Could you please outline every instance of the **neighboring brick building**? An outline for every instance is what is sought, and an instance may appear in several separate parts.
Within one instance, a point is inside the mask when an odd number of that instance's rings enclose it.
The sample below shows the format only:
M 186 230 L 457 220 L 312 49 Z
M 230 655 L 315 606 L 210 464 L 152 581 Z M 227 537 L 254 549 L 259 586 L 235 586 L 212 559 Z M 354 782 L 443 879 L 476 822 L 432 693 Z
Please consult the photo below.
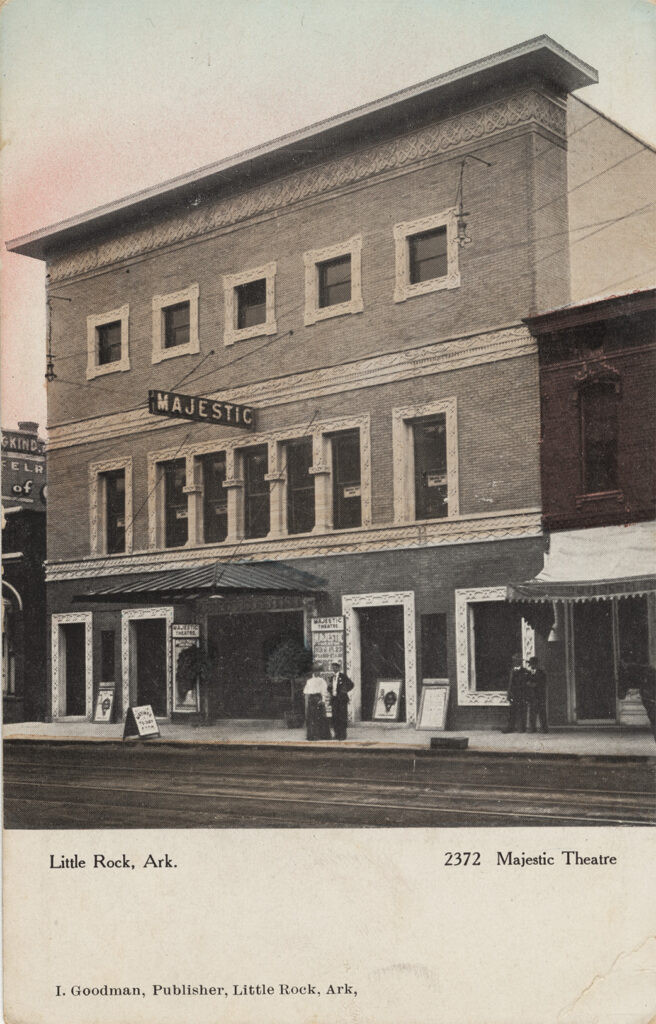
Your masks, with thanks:
M 38 424 L 33 422 L 19 422 L 17 431 L 2 431 L 2 637 L 3 717 L 5 722 L 42 720 L 45 716 L 47 708 L 47 642 L 48 631 L 45 592 L 46 522 L 46 500 L 47 496 L 45 442 L 38 437 Z
M 12 250 L 47 261 L 50 289 L 72 301 L 52 307 L 56 380 L 49 386 L 49 474 L 48 597 L 52 628 L 52 718 L 90 717 L 99 682 L 116 684 L 118 713 L 132 703 L 152 703 L 158 715 L 278 715 L 284 703 L 265 676 L 267 654 L 286 636 L 310 639 L 312 617 L 344 616 L 346 667 L 356 683 L 351 707 L 355 720 L 371 720 L 377 680 L 404 678 L 399 720 L 415 725 L 424 679 L 451 680 L 450 724 L 461 727 L 503 723 L 508 668 L 513 648 L 534 651 L 534 632 L 505 598 L 508 581 L 529 578 L 541 568 L 538 349 L 522 318 L 569 301 L 567 94 L 596 80 L 596 72 L 544 36 L 339 117 L 10 244 Z M 196 624 L 211 659 L 205 696 L 176 685 L 172 644 Z M 147 403 L 152 390 L 200 396 L 212 401 L 179 406 L 181 420 L 151 414 Z M 248 430 L 226 424 L 236 405 L 247 407 Z
M 647 723 L 637 690 L 623 697 L 621 662 L 656 665 L 656 326 L 656 291 L 652 289 L 571 305 L 527 319 L 539 349 L 542 432 L 541 469 L 544 529 L 551 536 L 544 567 L 535 579 L 511 589 L 511 596 L 532 600 L 555 611 L 547 652 L 551 682 L 550 711 L 553 722 Z M 544 633 L 550 626 L 549 617 L 543 617 Z

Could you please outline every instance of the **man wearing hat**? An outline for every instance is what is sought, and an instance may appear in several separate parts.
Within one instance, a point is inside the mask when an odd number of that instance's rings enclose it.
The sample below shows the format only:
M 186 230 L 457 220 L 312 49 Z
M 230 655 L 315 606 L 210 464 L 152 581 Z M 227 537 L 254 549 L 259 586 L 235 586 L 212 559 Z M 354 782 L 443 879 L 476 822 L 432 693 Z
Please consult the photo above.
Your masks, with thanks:
M 338 740 L 345 740 L 347 733 L 348 707 L 349 701 L 348 693 L 354 688 L 354 684 L 347 674 L 340 671 L 340 666 L 338 662 L 333 662 L 331 666 L 333 675 L 328 685 L 328 690 L 331 701 L 332 717 L 334 738 Z

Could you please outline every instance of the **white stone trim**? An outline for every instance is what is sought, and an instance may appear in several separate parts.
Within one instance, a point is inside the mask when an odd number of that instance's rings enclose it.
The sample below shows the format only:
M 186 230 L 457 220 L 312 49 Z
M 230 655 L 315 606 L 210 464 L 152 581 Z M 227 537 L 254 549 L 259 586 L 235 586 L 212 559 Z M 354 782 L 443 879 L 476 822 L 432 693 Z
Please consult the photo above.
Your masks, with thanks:
M 240 471 L 232 472 L 228 468 L 236 463 L 235 455 L 242 449 L 264 444 L 269 446 L 269 482 L 271 488 L 279 486 L 286 476 L 276 471 L 280 461 L 279 444 L 303 437 L 322 438 L 326 435 L 349 429 L 358 429 L 360 433 L 361 501 L 362 529 L 371 527 L 372 517 L 370 414 L 345 417 L 294 425 L 273 431 L 233 435 L 212 440 L 149 452 L 147 457 L 148 473 L 148 504 L 149 548 L 166 550 L 167 554 L 180 549 L 163 549 L 163 493 L 157 475 L 157 464 L 180 458 L 187 459 L 187 484 L 192 479 L 189 468 L 195 458 L 215 452 L 226 452 L 226 485 L 230 489 L 242 486 Z M 253 547 L 257 550 L 265 541 L 287 539 L 275 530 L 272 516 L 272 531 L 267 538 L 260 538 L 242 543 L 243 522 L 231 522 L 231 504 L 229 496 L 228 515 L 228 537 L 219 547 L 224 549 L 236 540 L 240 540 L 240 550 Z M 193 491 L 198 497 L 197 504 L 202 504 L 202 483 L 193 484 Z M 243 514 L 243 502 L 239 502 L 239 515 L 240 520 Z M 317 476 L 322 467 L 315 465 L 313 468 Z M 192 545 L 192 535 L 190 530 L 190 539 L 185 547 Z M 294 539 L 311 536 L 295 534 Z M 199 480 L 199 475 L 194 471 L 193 480 Z M 320 446 L 313 439 L 314 451 Z M 279 528 L 283 517 L 279 517 Z
M 354 683 L 349 709 L 351 720 L 361 721 L 362 703 L 359 624 L 356 609 L 399 605 L 403 607 L 404 632 L 406 722 L 399 725 L 414 725 L 416 721 L 417 689 L 416 645 L 415 630 L 415 598 L 413 590 L 404 592 L 384 592 L 342 596 L 342 613 L 344 617 L 345 625 L 346 671 Z
M 68 279 L 169 246 L 184 244 L 187 240 L 225 231 L 254 217 L 270 216 L 283 209 L 296 208 L 323 196 L 328 200 L 335 191 L 357 188 L 363 183 L 406 174 L 409 168 L 419 168 L 443 160 L 455 151 L 468 152 L 488 139 L 528 128 L 541 132 L 563 144 L 566 136 L 566 102 L 530 88 L 382 143 L 322 162 L 316 166 L 277 179 L 227 198 L 212 198 L 198 207 L 169 215 L 156 224 L 149 223 L 69 253 L 58 254 L 47 261 L 51 283 Z
M 128 708 L 133 703 L 132 696 L 136 697 L 136 681 L 131 679 L 130 664 L 131 666 L 130 622 L 163 617 L 166 621 L 166 653 L 167 675 L 166 691 L 167 705 L 167 718 L 170 718 L 172 703 L 172 649 L 171 638 L 174 610 L 172 606 L 157 606 L 137 608 L 129 607 L 121 610 L 121 647 L 122 669 L 122 714 L 125 719 Z
M 93 656 L 92 641 L 93 613 L 89 611 L 70 613 L 55 613 L 51 615 L 51 704 L 53 721 L 65 720 L 72 721 L 90 719 L 93 707 Z M 65 701 L 65 693 L 62 666 L 64 652 L 60 645 L 59 627 L 66 624 L 84 624 L 85 628 L 85 716 L 69 716 L 65 714 L 62 707 Z
M 306 251 L 303 256 L 305 271 L 305 295 L 304 324 L 308 326 L 320 321 L 338 316 L 362 312 L 363 306 L 361 269 L 362 235 L 355 235 L 346 241 L 316 250 Z M 325 307 L 319 307 L 319 277 L 318 264 L 347 255 L 351 256 L 351 297 L 349 301 Z
M 252 406 L 269 408 L 351 391 L 359 391 L 370 387 L 452 371 L 468 367 L 537 354 L 537 345 L 525 326 L 511 326 L 475 335 L 435 342 L 409 350 L 404 350 L 264 381 L 257 383 L 223 389 L 208 396 L 208 400 L 218 399 Z M 153 417 L 143 406 L 136 409 L 49 427 L 48 451 L 125 436 L 140 432 L 171 429 L 172 421 L 163 417 Z
M 415 549 L 531 538 L 542 536 L 540 509 L 530 508 L 500 512 L 464 515 L 453 519 L 432 520 L 399 526 L 384 524 L 319 534 L 293 535 L 281 538 L 264 538 L 245 541 L 234 538 L 220 544 L 209 544 L 201 546 L 140 551 L 128 556 L 111 556 L 48 563 L 46 567 L 46 582 L 113 576 L 125 573 L 161 571 L 163 564 L 168 568 L 199 566 L 235 560 L 262 561 L 339 556 L 372 552 Z M 239 541 L 237 551 L 234 541 Z
M 133 465 L 132 456 L 125 456 L 121 459 L 90 463 L 88 468 L 89 480 L 89 502 L 90 550 L 92 555 L 100 555 L 107 554 L 106 546 L 106 510 L 104 482 L 101 474 L 121 469 L 125 470 L 125 551 L 118 554 L 131 554 L 133 546 Z
M 273 335 L 278 331 L 275 312 L 275 281 L 277 266 L 275 262 L 270 262 L 262 266 L 237 273 L 223 276 L 224 302 L 224 344 L 228 346 L 240 341 L 261 336 Z M 238 310 L 236 289 L 240 286 L 262 279 L 266 280 L 266 317 L 265 322 L 241 329 L 237 327 L 237 318 Z
M 458 706 L 508 706 L 506 689 L 498 691 L 475 691 L 473 644 L 473 617 L 471 613 L 471 605 L 477 602 L 506 601 L 506 586 L 501 587 L 486 587 L 467 589 L 456 589 L 455 594 L 455 614 Z M 533 656 L 535 651 L 535 632 L 522 618 L 522 650 L 524 661 Z
M 129 347 L 129 303 L 121 307 L 105 313 L 91 315 L 87 317 L 87 360 L 86 379 L 90 380 L 100 376 L 112 373 L 130 370 Z M 98 349 L 97 328 L 120 320 L 121 326 L 121 359 L 117 361 L 103 365 L 98 364 Z
M 199 333 L 199 285 L 195 282 L 186 288 L 166 295 L 155 295 L 152 299 L 152 364 L 180 356 L 198 354 L 200 350 Z M 165 308 L 188 301 L 190 318 L 189 327 L 189 341 L 186 345 L 182 345 L 169 348 L 165 348 Z
M 448 510 L 448 520 L 459 514 L 459 479 L 458 458 L 457 397 L 448 397 L 435 402 L 403 407 L 397 407 L 392 410 L 394 523 L 401 524 L 415 521 L 414 447 L 411 421 L 444 413 L 446 421 L 447 475 Z M 422 524 L 441 520 L 421 520 Z
M 453 208 L 433 215 L 410 221 L 395 224 L 393 229 L 395 244 L 395 277 L 394 302 L 402 302 L 410 298 L 444 289 L 452 289 L 460 286 L 459 260 L 459 245 L 457 239 L 457 210 Z M 417 283 L 410 283 L 410 264 L 408 239 L 412 236 L 439 227 L 447 227 L 447 272 L 444 276 Z

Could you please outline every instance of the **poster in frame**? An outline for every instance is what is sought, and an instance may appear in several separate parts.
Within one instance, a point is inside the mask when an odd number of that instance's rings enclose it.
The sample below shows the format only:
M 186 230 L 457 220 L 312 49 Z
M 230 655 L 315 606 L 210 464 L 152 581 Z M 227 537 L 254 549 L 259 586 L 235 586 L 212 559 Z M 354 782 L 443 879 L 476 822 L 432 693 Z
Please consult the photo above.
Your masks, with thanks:
M 379 679 L 376 685 L 376 692 L 372 717 L 373 721 L 399 721 L 400 699 L 403 683 L 402 679 L 391 680 Z

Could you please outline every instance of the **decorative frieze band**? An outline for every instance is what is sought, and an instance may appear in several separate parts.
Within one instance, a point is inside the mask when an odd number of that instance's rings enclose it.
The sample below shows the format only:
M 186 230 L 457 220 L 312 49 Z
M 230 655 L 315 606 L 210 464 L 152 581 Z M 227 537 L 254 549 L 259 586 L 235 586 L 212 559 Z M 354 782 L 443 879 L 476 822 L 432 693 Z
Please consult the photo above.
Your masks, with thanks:
M 200 547 L 137 552 L 129 556 L 99 557 L 48 564 L 45 579 L 51 583 L 65 580 L 88 579 L 144 572 L 158 572 L 167 569 L 198 567 L 218 562 L 283 560 L 391 550 L 433 547 L 445 545 L 516 539 L 539 536 L 541 532 L 540 510 L 532 508 L 474 515 L 463 515 L 452 519 L 403 525 L 385 525 L 311 535 L 241 541 L 238 545 L 225 543 Z
M 525 326 L 520 326 L 442 342 L 436 342 L 408 351 L 401 351 L 377 356 L 334 367 L 328 367 L 214 392 L 207 398 L 259 407 L 271 407 L 379 385 L 537 353 L 536 343 Z M 49 428 L 48 451 L 98 442 L 149 430 L 167 429 L 177 425 L 175 421 L 153 416 L 144 408 L 102 416 Z
M 255 216 L 281 209 L 339 187 L 355 183 L 381 173 L 392 171 L 523 125 L 537 124 L 565 139 L 566 113 L 564 106 L 534 90 L 527 90 L 368 149 L 331 160 L 229 198 L 214 200 L 162 219 L 157 223 L 131 229 L 121 235 L 71 253 L 53 256 L 49 263 L 50 282 L 55 283 L 174 244 L 212 232 Z

